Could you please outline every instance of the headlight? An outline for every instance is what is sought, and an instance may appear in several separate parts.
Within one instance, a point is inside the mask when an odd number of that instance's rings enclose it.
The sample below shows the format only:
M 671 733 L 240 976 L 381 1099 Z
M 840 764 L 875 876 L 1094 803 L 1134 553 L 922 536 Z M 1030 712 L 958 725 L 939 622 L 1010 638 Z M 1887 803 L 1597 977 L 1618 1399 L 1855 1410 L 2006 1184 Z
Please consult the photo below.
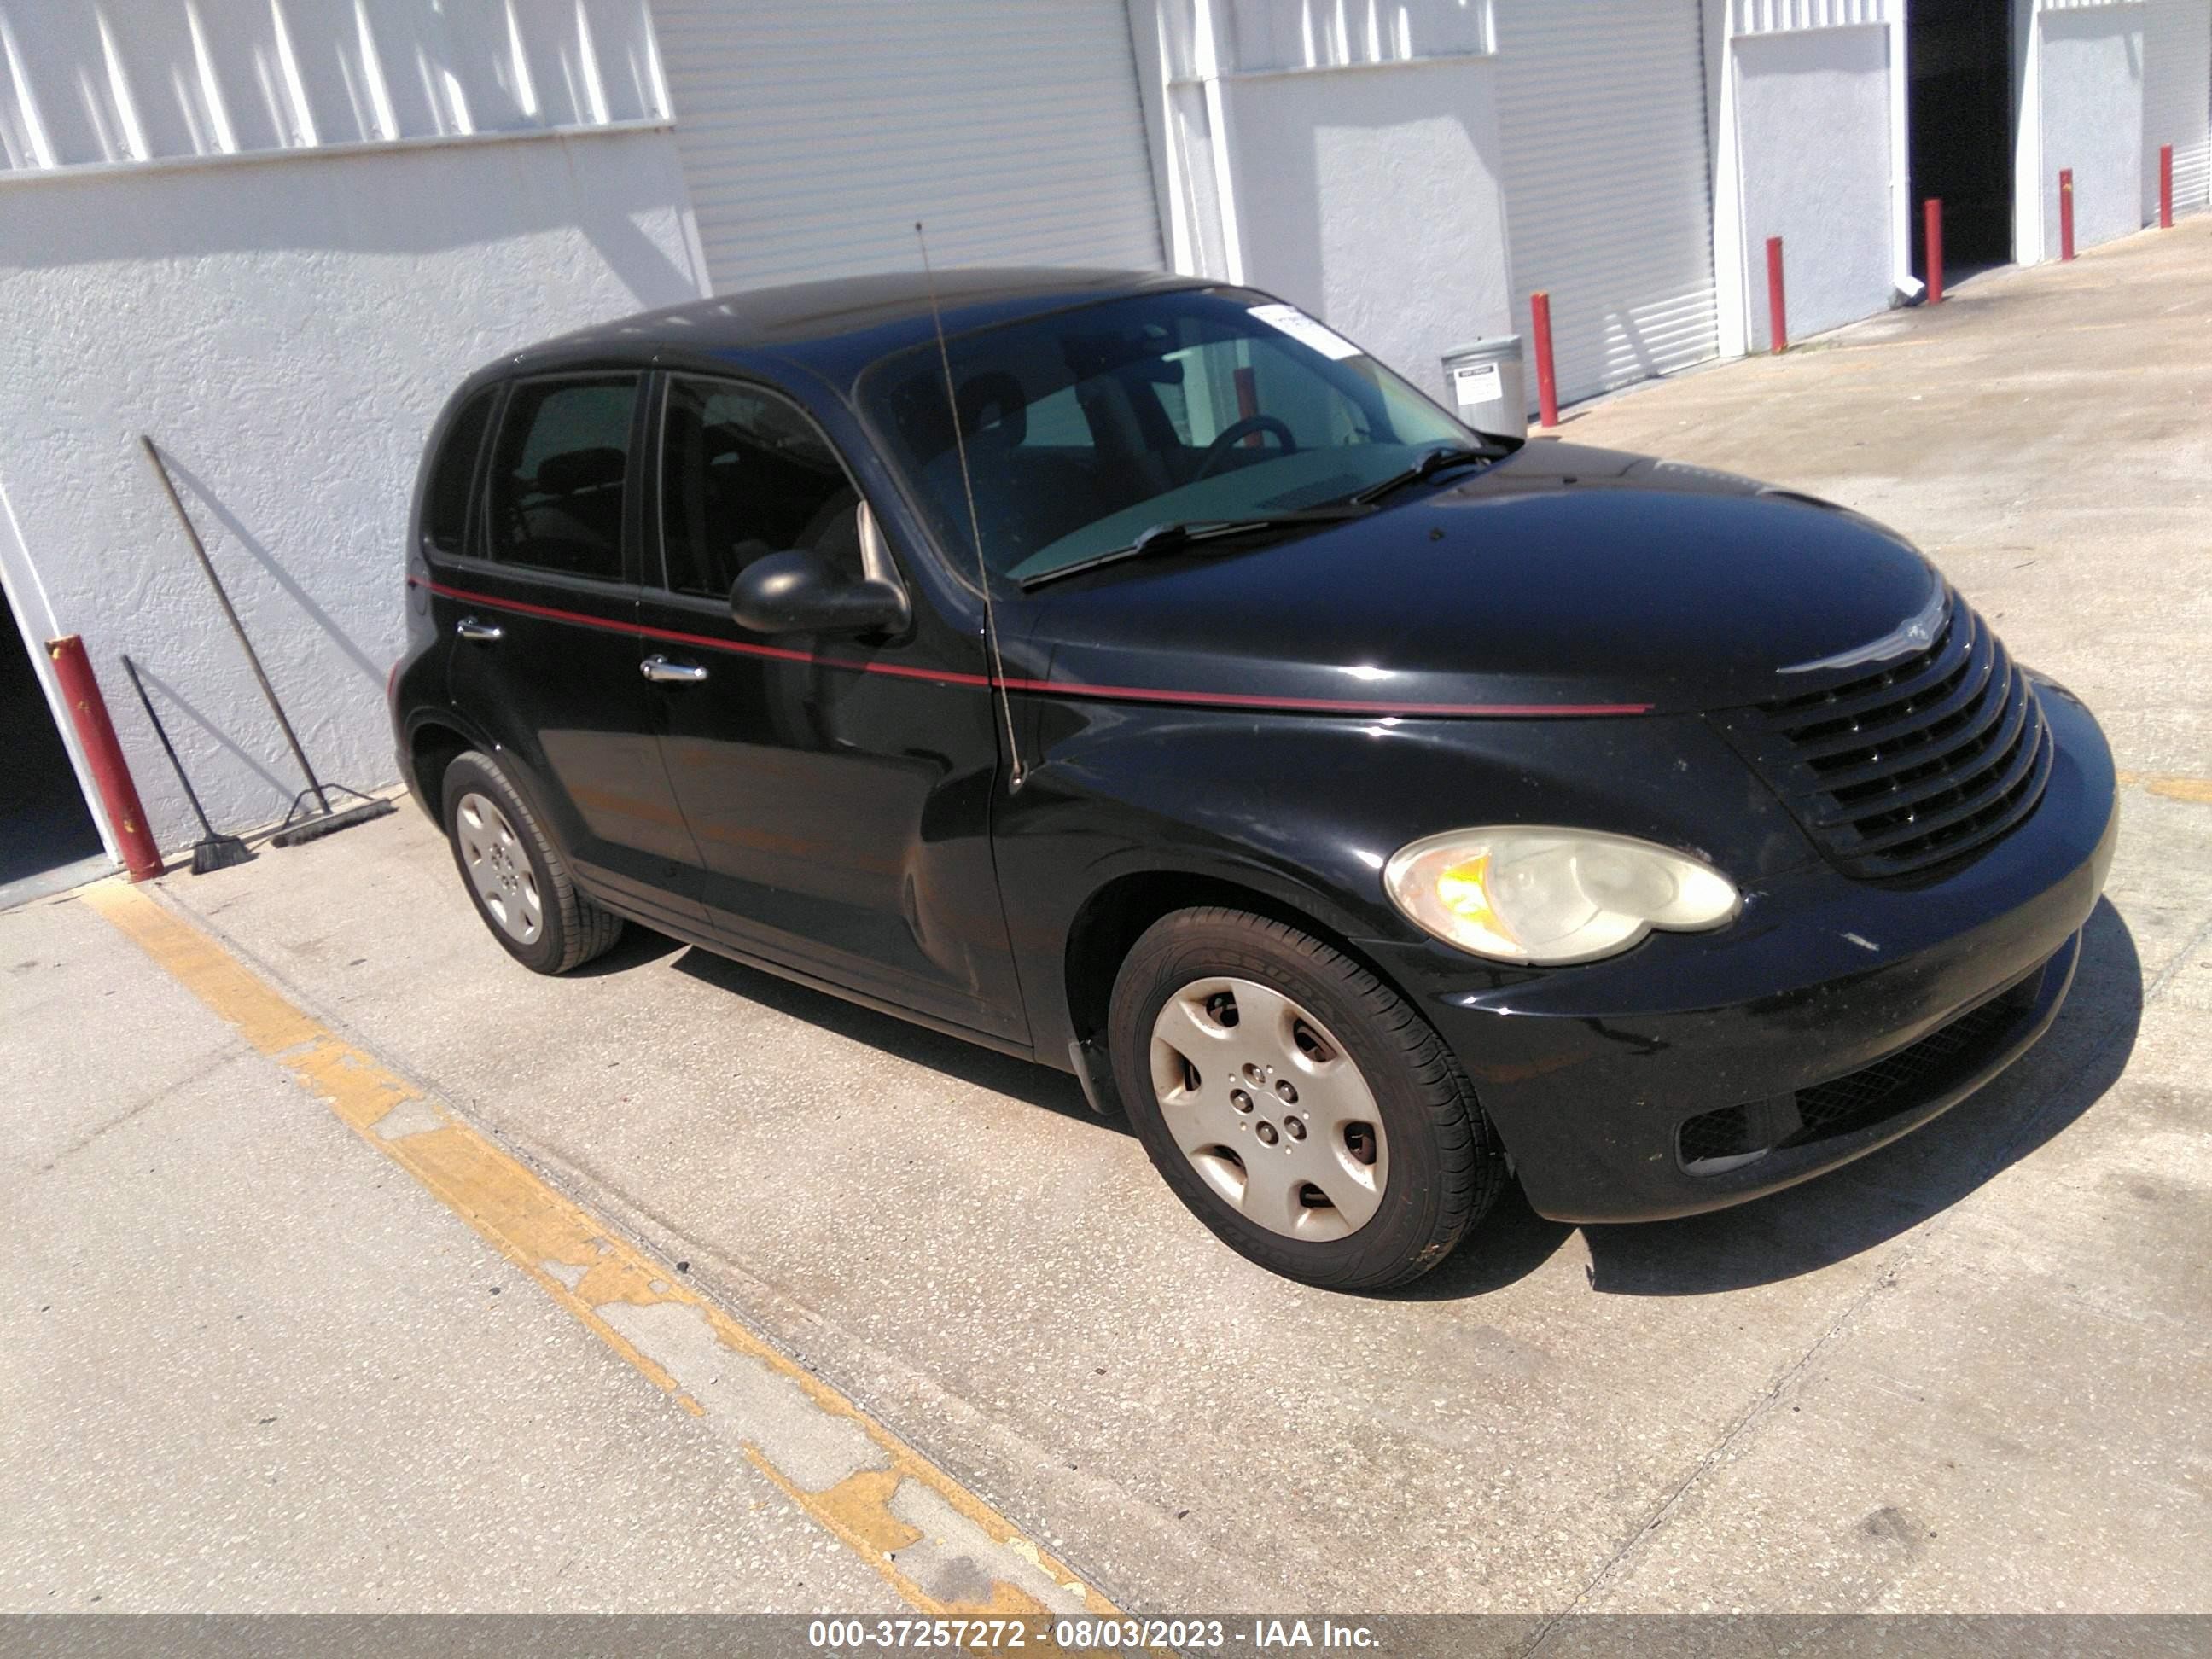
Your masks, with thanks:
M 1654 928 L 1692 931 L 1718 927 L 1735 916 L 1741 898 L 1730 881 L 1698 861 L 1647 842 L 1605 833 L 1548 827 L 1508 826 L 1458 830 L 1424 838 L 1400 849 L 1383 869 L 1386 890 L 1401 910 L 1423 929 L 1451 945 L 1481 956 L 1522 964 L 1562 964 L 1594 960 L 1629 948 Z

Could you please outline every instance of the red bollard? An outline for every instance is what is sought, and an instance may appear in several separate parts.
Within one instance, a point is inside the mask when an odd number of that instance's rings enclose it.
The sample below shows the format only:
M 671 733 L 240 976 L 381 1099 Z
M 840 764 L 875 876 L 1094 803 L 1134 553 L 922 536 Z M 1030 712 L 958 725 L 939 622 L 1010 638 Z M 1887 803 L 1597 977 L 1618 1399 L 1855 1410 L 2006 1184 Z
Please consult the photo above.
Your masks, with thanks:
M 1259 413 L 1255 370 L 1249 366 L 1237 368 L 1233 374 L 1233 382 L 1238 405 L 1240 419 L 1250 419 Z M 1255 431 L 1241 441 L 1243 447 L 1249 448 L 1260 447 L 1264 441 L 1263 434 Z
M 46 648 L 113 835 L 132 881 L 141 881 L 160 873 L 163 865 L 146 823 L 143 810 L 80 636 L 70 635 L 47 641 Z
M 2075 258 L 2073 178 L 2071 169 L 2063 169 L 2059 173 L 2060 256 L 2061 261 L 2071 261 Z
M 1539 290 L 1531 295 L 1532 329 L 1540 409 L 1540 424 L 1547 429 L 1559 425 L 1559 407 L 1553 350 L 1550 301 L 1547 291 Z
M 1782 237 L 1773 236 L 1767 239 L 1766 248 L 1770 310 L 1771 351 L 1777 356 L 1787 349 L 1786 305 L 1784 286 Z
M 1926 277 L 1926 304 L 1941 304 L 1944 296 L 1943 275 L 1942 205 L 1940 198 L 1929 198 L 1923 204 Z
M 2173 222 L 2172 201 L 2172 145 L 2162 145 L 2160 151 L 2160 199 L 2159 224 L 2160 228 L 2171 228 Z

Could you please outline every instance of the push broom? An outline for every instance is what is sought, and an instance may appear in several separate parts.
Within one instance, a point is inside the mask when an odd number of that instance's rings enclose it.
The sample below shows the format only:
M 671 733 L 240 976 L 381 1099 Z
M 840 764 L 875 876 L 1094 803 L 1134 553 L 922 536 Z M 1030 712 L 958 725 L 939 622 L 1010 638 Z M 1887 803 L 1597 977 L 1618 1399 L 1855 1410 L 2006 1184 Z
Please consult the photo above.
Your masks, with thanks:
M 316 775 L 167 469 L 161 455 L 151 437 L 142 434 L 141 444 L 185 532 L 200 566 L 222 608 L 308 787 L 295 796 L 283 825 L 271 839 L 276 846 L 285 847 L 316 839 L 351 825 L 388 815 L 396 810 L 392 803 L 340 785 L 325 786 Z M 330 798 L 332 791 L 360 804 L 335 809 Z
M 191 848 L 191 870 L 193 874 L 204 874 L 252 860 L 255 856 L 240 837 L 216 832 L 147 692 L 137 665 L 127 653 L 120 659 L 139 700 L 203 829 L 204 836 Z

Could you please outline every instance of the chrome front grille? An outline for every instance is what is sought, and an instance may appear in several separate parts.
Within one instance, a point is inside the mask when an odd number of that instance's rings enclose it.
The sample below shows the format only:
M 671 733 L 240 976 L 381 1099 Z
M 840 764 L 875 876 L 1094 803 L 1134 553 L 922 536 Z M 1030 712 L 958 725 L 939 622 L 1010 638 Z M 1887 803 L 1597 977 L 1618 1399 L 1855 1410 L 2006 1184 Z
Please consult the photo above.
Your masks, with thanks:
M 1967 855 L 1999 838 L 2027 817 L 2041 799 L 2052 764 L 2052 738 L 2033 688 L 1984 621 L 1954 594 L 1941 635 L 1926 650 L 1884 671 L 1716 717 L 1720 726 L 1786 803 L 1828 858 L 1848 873 L 1865 878 L 1905 876 Z

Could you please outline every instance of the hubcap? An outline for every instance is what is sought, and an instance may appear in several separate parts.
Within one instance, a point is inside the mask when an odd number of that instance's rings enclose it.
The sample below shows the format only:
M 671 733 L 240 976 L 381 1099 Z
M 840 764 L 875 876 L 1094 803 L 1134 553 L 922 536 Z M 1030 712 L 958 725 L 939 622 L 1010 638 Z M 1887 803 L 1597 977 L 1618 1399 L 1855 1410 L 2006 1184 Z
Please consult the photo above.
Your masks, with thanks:
M 1322 1241 L 1350 1236 L 1373 1218 L 1388 1179 L 1388 1152 L 1376 1100 L 1346 1049 L 1316 1017 L 1273 988 L 1239 978 L 1209 978 L 1188 984 L 1166 1001 L 1154 1022 L 1149 1062 L 1156 1097 L 1174 1141 L 1211 1188 L 1248 1218 L 1275 1233 L 1302 1240 Z
M 465 867 L 486 911 L 507 936 L 525 945 L 535 943 L 544 930 L 543 908 L 536 877 L 511 823 L 493 799 L 472 791 L 462 796 L 457 808 L 456 831 Z

